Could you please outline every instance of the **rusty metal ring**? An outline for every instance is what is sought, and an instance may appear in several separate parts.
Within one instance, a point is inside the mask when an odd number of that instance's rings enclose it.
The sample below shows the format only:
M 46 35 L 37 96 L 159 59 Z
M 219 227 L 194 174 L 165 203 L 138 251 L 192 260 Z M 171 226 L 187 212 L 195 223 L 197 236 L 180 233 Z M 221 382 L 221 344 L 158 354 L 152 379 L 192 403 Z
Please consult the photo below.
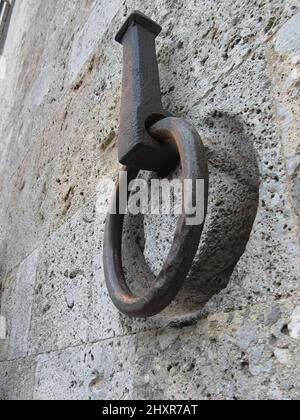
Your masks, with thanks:
M 199 245 L 204 223 L 200 225 L 187 225 L 186 221 L 187 215 L 184 213 L 179 216 L 174 239 L 167 258 L 152 288 L 145 291 L 144 295 L 138 296 L 133 294 L 126 282 L 122 265 L 122 238 L 124 218 L 123 214 L 118 213 L 119 205 L 119 185 L 117 185 L 113 199 L 117 214 L 108 214 L 106 222 L 104 246 L 104 269 L 107 286 L 111 299 L 120 312 L 132 317 L 150 317 L 160 312 L 168 306 L 178 293 L 190 269 Z M 171 139 L 176 143 L 181 160 L 183 179 L 203 179 L 205 184 L 205 199 L 204 207 L 206 216 L 208 196 L 208 172 L 204 146 L 198 133 L 186 120 L 171 117 L 160 120 L 149 129 L 151 136 L 160 141 Z M 129 183 L 138 176 L 139 170 L 132 168 L 126 168 Z

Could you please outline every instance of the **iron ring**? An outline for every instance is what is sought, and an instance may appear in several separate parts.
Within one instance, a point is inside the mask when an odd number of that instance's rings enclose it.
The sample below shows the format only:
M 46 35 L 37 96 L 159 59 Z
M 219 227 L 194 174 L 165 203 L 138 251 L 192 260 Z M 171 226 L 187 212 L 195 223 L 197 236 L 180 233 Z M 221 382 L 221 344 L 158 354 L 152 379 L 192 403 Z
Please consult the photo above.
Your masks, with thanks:
M 198 248 L 204 224 L 198 225 L 186 225 L 187 213 L 182 213 L 178 219 L 174 239 L 166 260 L 152 288 L 148 290 L 142 295 L 138 296 L 132 293 L 126 282 L 122 265 L 122 240 L 124 217 L 119 211 L 119 184 L 117 184 L 112 202 L 117 210 L 116 214 L 109 213 L 106 220 L 103 256 L 105 278 L 109 294 L 114 304 L 120 312 L 128 316 L 142 318 L 153 316 L 165 309 L 177 295 L 190 269 Z M 153 125 L 149 130 L 151 136 L 160 141 L 171 139 L 176 143 L 180 157 L 182 167 L 183 179 L 203 179 L 205 187 L 204 202 L 205 216 L 207 211 L 208 193 L 208 170 L 204 146 L 198 133 L 190 123 L 181 118 L 169 117 L 161 120 Z M 128 184 L 138 176 L 139 169 L 131 168 L 126 168 Z

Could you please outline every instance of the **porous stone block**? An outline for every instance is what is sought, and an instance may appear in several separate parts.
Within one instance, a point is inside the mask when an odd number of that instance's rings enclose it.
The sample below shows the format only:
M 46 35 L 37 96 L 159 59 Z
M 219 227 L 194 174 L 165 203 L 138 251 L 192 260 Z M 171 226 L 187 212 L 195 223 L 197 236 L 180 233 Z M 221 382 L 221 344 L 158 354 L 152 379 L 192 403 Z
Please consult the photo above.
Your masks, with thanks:
M 299 339 L 300 337 L 300 306 L 297 306 L 291 316 L 290 322 L 288 326 L 290 332 L 290 336 L 295 339 Z
M 122 50 L 113 40 L 117 28 L 121 26 L 125 15 L 137 8 L 159 21 L 165 29 L 158 41 L 158 52 L 160 65 L 164 106 L 176 115 L 183 116 L 217 85 L 219 79 L 223 79 L 234 69 L 239 67 L 259 45 L 265 44 L 287 20 L 296 13 L 299 2 L 295 0 L 286 3 L 251 3 L 251 8 L 246 1 L 227 1 L 215 9 L 214 4 L 206 1 L 199 3 L 169 2 L 157 0 L 148 4 L 130 0 L 124 3 L 115 0 L 103 11 L 102 2 L 73 2 L 67 5 L 62 2 L 49 3 L 46 7 L 41 2 L 20 11 L 20 19 L 16 24 L 31 31 L 36 46 L 35 54 L 32 59 L 32 42 L 26 38 L 23 45 L 20 33 L 11 41 L 20 52 L 19 57 L 30 56 L 35 64 L 34 68 L 28 68 L 26 59 L 22 60 L 11 73 L 6 94 L 7 103 L 3 104 L 3 116 L 12 107 L 19 120 L 8 114 L 3 123 L 4 139 L 12 131 L 6 158 L 5 170 L 12 183 L 8 204 L 11 210 L 9 223 L 5 227 L 10 237 L 15 237 L 14 247 L 8 242 L 8 271 L 21 262 L 45 237 L 72 216 L 95 192 L 95 183 L 101 174 L 115 173 L 117 169 L 115 142 L 119 114 Z M 73 85 L 67 82 L 69 71 L 75 77 Z M 20 88 L 17 96 L 13 88 L 18 82 Z M 50 38 L 43 29 L 49 25 Z M 18 79 L 18 68 L 22 76 Z
M 5 317 L 1 315 L 0 318 L 0 340 L 2 340 L 2 341 L 6 339 L 7 334 L 6 329 L 6 319 Z
M 293 339 L 287 329 L 287 323 L 294 310 L 297 298 L 292 299 L 280 301 L 276 304 L 264 303 L 250 306 L 245 309 L 227 313 L 222 311 L 209 315 L 207 319 L 201 319 L 196 326 L 177 329 L 169 328 L 137 335 L 134 386 L 134 399 L 170 399 L 237 400 L 299 399 L 300 395 L 298 341 Z
M 253 185 L 259 193 L 255 219 L 245 251 L 235 268 L 226 289 L 210 301 L 207 310 L 216 310 L 222 308 L 242 307 L 266 298 L 278 299 L 292 296 L 297 287 L 300 253 L 297 230 L 295 224 L 293 204 L 289 192 L 290 179 L 286 171 L 285 160 L 282 154 L 282 142 L 273 101 L 273 92 L 270 85 L 265 81 L 269 79 L 268 51 L 267 47 L 260 47 L 235 71 L 225 78 L 203 102 L 190 110 L 189 117 L 198 128 L 208 150 L 208 156 L 213 166 L 220 168 L 224 167 L 225 172 L 234 173 L 238 180 L 242 176 L 247 185 Z M 236 121 L 244 130 L 243 148 L 249 147 L 250 162 L 257 162 L 256 188 L 252 181 L 247 165 L 242 166 L 242 171 L 221 162 L 232 162 L 225 157 L 230 147 L 230 139 L 235 138 L 224 130 L 230 121 Z M 244 149 L 239 148 L 239 154 Z M 245 208 L 245 214 L 249 211 Z
M 299 282 L 300 262 L 299 229 L 300 214 L 299 77 L 299 0 L 226 0 L 222 2 L 163 0 L 144 2 L 137 0 L 113 1 L 83 0 L 46 2 L 30 0 L 16 3 L 4 52 L 8 65 L 7 79 L 0 82 L 0 251 L 1 313 L 7 320 L 7 340 L 0 342 L 0 399 L 7 399 L 227 399 L 300 399 L 299 368 Z M 121 315 L 113 305 L 107 293 L 102 262 L 105 214 L 97 211 L 97 199 L 108 200 L 109 195 L 97 190 L 103 176 L 115 177 L 119 169 L 116 144 L 119 119 L 122 65 L 122 48 L 112 40 L 125 18 L 133 9 L 139 9 L 162 25 L 164 31 L 156 40 L 164 107 L 177 116 L 186 118 L 198 129 L 206 148 L 210 174 L 210 197 L 208 218 L 200 247 L 183 294 L 166 311 L 151 319 L 138 321 Z M 159 272 L 172 240 L 175 218 L 147 216 L 127 219 L 124 227 L 123 266 L 130 285 L 139 288 L 141 266 L 138 257 L 143 252 L 154 275 Z
M 79 399 L 88 400 L 108 400 L 110 399 L 121 400 L 131 399 L 133 390 L 134 364 L 136 356 L 135 336 L 112 340 L 108 340 L 91 345 L 87 345 L 68 349 L 65 351 L 42 355 L 37 358 L 36 381 L 34 392 L 34 399 L 44 399 L 57 400 L 68 399 L 75 400 Z
M 20 358 L 26 356 L 28 351 L 28 339 L 30 328 L 34 286 L 35 287 L 38 250 L 28 256 L 15 272 L 10 274 L 3 283 L 3 287 L 1 299 L 1 312 L 5 315 L 7 323 L 7 358 L 12 359 Z
M 44 245 L 40 249 L 33 299 L 31 326 L 29 338 L 30 354 L 37 354 L 66 348 L 73 346 L 134 333 L 167 325 L 171 322 L 182 323 L 186 322 L 186 317 L 167 316 L 163 314 L 150 319 L 137 320 L 128 318 L 119 312 L 114 306 L 107 292 L 103 268 L 103 242 L 107 205 L 104 213 L 99 210 L 100 205 L 93 200 L 48 238 Z M 105 200 L 105 195 L 101 193 L 100 200 L 109 203 L 110 193 Z M 138 267 L 133 267 L 132 272 L 136 276 Z M 132 265 L 132 259 L 127 259 L 127 265 Z
M 35 378 L 35 364 L 34 359 L 29 358 L 27 359 L 21 359 L 13 361 L 0 362 L 0 400 L 33 400 L 33 393 Z
M 99 43 L 103 38 L 117 12 L 122 6 L 123 2 L 120 0 L 112 0 L 109 4 L 109 8 L 106 2 L 104 0 L 96 2 L 90 12 L 88 19 L 81 30 L 76 36 L 72 44 L 72 48 L 69 66 L 69 83 L 73 83 L 80 72 L 96 48 Z M 101 21 L 101 24 L 99 28 L 99 21 Z
M 91 284 L 93 280 L 93 262 L 95 246 L 95 236 L 93 218 L 93 207 L 90 206 L 71 219 L 47 239 L 41 249 L 37 268 L 36 283 L 34 288 L 31 327 L 29 340 L 31 353 L 39 353 L 81 344 L 87 342 L 88 338 L 89 318 L 89 308 L 91 292 Z
M 298 13 L 286 22 L 279 30 L 277 35 L 275 48 L 277 52 L 287 54 L 292 52 L 299 53 L 300 45 L 300 11 Z

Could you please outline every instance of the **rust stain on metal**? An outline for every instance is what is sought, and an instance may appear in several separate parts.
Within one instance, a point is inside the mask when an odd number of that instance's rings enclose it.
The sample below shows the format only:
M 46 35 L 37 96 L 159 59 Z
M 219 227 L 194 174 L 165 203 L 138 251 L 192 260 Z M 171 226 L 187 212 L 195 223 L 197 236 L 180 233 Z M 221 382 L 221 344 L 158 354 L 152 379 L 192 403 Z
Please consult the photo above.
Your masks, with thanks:
M 172 117 L 162 106 L 155 46 L 155 37 L 161 32 L 161 27 L 139 12 L 134 12 L 127 20 L 115 39 L 124 46 L 123 86 L 120 125 L 118 139 L 119 160 L 126 166 L 128 184 L 137 177 L 140 169 L 153 171 L 167 175 L 181 160 L 183 175 L 183 179 L 193 180 L 194 195 L 197 179 L 203 179 L 205 186 L 204 208 L 206 216 L 208 196 L 208 172 L 204 146 L 199 135 L 190 123 L 180 118 Z M 106 223 L 103 255 L 106 284 L 112 301 L 121 312 L 131 317 L 149 317 L 158 313 L 168 306 L 178 293 L 190 269 L 199 245 L 204 223 L 200 225 L 187 225 L 186 220 L 188 215 L 183 212 L 178 219 L 175 235 L 170 251 L 161 271 L 151 289 L 147 289 L 140 296 L 133 294 L 126 282 L 122 265 L 122 239 L 124 216 L 117 209 L 117 214 L 108 214 Z M 116 187 L 113 200 L 119 210 L 119 183 Z
M 134 12 L 127 20 L 116 36 L 116 40 L 123 45 L 123 77 L 120 122 L 118 141 L 119 161 L 124 165 L 140 169 L 161 172 L 167 172 L 178 163 L 178 153 L 172 143 L 163 145 L 152 138 L 148 132 L 148 127 L 159 120 L 171 114 L 162 107 L 158 65 L 155 47 L 155 38 L 162 31 L 160 26 L 139 12 Z

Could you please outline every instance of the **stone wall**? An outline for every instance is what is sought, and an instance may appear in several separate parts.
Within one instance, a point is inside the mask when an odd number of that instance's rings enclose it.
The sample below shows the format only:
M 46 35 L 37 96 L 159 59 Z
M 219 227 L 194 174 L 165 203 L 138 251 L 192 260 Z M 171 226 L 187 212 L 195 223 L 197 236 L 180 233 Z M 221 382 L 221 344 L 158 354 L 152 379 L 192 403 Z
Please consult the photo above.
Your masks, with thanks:
M 7 319 L 7 340 L 0 340 L 0 398 L 5 399 L 182 399 L 300 399 L 300 288 L 299 284 L 300 260 L 299 225 L 300 221 L 300 124 L 299 120 L 300 62 L 300 2 L 296 0 L 188 0 L 158 0 L 150 1 L 126 0 L 20 1 L 16 0 L 3 55 L 7 63 L 7 78 L 0 81 L 0 243 L 1 315 Z M 105 216 L 97 211 L 99 201 L 108 199 L 97 187 L 103 176 L 116 176 L 119 168 L 116 151 L 121 85 L 122 49 L 114 40 L 114 35 L 128 14 L 138 8 L 161 24 L 164 29 L 157 42 L 164 106 L 174 114 L 186 118 L 199 130 L 207 149 L 211 183 L 210 203 L 206 229 L 195 264 L 187 281 L 186 289 L 164 313 L 147 320 L 132 320 L 118 313 L 107 296 L 102 265 L 103 235 Z M 143 251 L 153 271 L 159 271 L 173 234 L 173 221 L 166 217 L 157 218 L 145 217 Z M 134 247 L 124 260 L 125 270 L 133 272 Z

